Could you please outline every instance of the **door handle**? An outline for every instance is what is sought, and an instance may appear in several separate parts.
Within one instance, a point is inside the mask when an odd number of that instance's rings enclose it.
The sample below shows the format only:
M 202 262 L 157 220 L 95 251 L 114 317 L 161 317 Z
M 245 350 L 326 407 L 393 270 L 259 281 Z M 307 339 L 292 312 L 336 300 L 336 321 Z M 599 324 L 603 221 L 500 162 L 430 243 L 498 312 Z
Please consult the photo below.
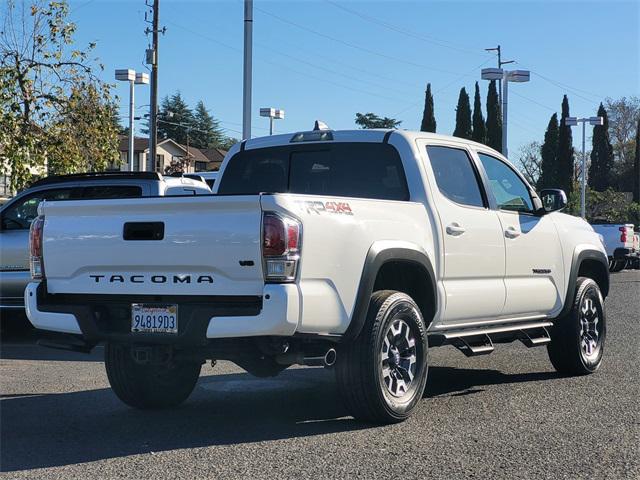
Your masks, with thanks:
M 515 238 L 519 236 L 520 236 L 520 232 L 513 227 L 511 226 L 505 230 L 505 236 L 508 238 Z
M 446 227 L 446 231 L 448 235 L 457 236 L 462 235 L 466 231 L 464 227 L 463 227 L 457 223 L 454 222 Z

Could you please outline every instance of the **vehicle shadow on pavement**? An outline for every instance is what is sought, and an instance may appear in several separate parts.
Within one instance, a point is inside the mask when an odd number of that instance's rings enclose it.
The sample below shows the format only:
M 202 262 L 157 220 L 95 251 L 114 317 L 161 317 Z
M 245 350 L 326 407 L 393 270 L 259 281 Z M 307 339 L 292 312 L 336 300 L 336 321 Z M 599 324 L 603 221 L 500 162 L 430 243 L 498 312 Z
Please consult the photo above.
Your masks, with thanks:
M 498 370 L 488 369 L 465 369 L 449 367 L 430 367 L 427 385 L 423 398 L 430 398 L 448 395 L 459 396 L 483 392 L 482 386 L 528 382 L 543 381 L 563 377 L 556 372 L 531 372 L 512 374 L 506 374 Z
M 170 450 L 221 445 L 232 445 L 352 431 L 375 427 L 350 418 L 339 398 L 333 372 L 319 368 L 300 368 L 286 371 L 276 378 L 259 379 L 243 373 L 201 377 L 196 390 L 184 405 L 173 410 L 155 411 L 139 411 L 128 408 L 119 401 L 109 388 L 57 394 L 5 395 L 0 402 L 0 471 L 14 471 L 75 464 L 139 454 L 143 455 Z M 507 375 L 495 370 L 476 370 L 445 367 L 431 367 L 427 398 L 446 394 L 463 395 L 475 392 L 474 387 L 483 385 L 542 380 L 556 374 L 536 373 Z

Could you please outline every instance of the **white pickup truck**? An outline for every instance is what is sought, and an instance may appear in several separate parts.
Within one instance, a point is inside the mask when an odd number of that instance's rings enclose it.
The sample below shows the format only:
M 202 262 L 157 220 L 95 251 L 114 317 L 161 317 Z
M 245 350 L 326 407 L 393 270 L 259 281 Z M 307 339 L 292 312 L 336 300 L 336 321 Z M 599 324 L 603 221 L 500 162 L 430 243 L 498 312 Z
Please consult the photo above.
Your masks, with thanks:
M 619 272 L 629 265 L 634 263 L 640 256 L 640 248 L 638 235 L 634 233 L 634 224 L 592 224 L 594 231 L 602 236 L 609 262 L 611 272 Z
M 224 160 L 213 196 L 204 196 L 44 202 L 31 231 L 31 264 L 34 280 L 24 292 L 29 318 L 35 327 L 50 334 L 42 341 L 49 346 L 87 351 L 105 341 L 105 365 L 112 388 L 122 401 L 139 409 L 175 406 L 189 397 L 205 360 L 229 359 L 256 376 L 273 376 L 292 364 L 333 366 L 346 406 L 356 418 L 383 423 L 405 420 L 421 400 L 427 379 L 428 348 L 449 344 L 470 356 L 491 353 L 495 344 L 519 340 L 529 347 L 546 345 L 553 366 L 561 373 L 579 375 L 594 372 L 601 365 L 606 332 L 604 298 L 609 290 L 608 259 L 599 237 L 584 220 L 557 212 L 566 205 L 566 195 L 557 189 L 536 193 L 504 157 L 484 145 L 446 136 L 390 130 L 313 131 L 251 139 L 233 147 Z

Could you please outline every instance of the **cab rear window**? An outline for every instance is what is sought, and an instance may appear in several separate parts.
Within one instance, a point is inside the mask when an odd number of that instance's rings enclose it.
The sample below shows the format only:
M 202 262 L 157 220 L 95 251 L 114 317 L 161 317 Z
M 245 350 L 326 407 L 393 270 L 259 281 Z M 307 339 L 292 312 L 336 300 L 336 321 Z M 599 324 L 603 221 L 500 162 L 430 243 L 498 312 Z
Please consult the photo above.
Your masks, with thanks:
M 231 158 L 220 181 L 219 194 L 291 193 L 391 200 L 408 200 L 409 196 L 405 175 L 400 157 L 396 149 L 388 144 L 370 143 L 334 143 L 329 145 L 309 145 L 274 147 L 250 150 L 238 153 Z

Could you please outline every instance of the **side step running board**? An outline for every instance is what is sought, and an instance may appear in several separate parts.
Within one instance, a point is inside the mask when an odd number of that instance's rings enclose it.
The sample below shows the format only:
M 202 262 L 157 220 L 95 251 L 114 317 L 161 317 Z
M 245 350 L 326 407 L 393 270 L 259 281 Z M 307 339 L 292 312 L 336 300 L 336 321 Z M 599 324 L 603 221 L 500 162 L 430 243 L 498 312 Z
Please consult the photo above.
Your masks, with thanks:
M 524 335 L 519 338 L 521 342 L 525 345 L 530 348 L 547 344 L 551 342 L 551 339 L 548 331 L 546 327 L 541 327 L 537 329 L 527 330 L 523 330 L 520 332 Z
M 469 337 L 460 337 L 453 342 L 453 345 L 461 351 L 466 357 L 491 354 L 494 350 L 494 346 L 492 340 L 487 334 L 483 336 L 473 340 Z
M 494 342 L 503 343 L 519 340 L 526 346 L 530 348 L 548 344 L 551 340 L 547 327 L 553 326 L 552 322 L 546 321 L 538 321 L 536 322 L 527 322 L 502 325 L 496 325 L 474 328 L 459 329 L 433 333 L 433 337 L 440 338 L 440 342 L 435 344 L 450 344 L 454 346 L 467 356 L 485 355 L 494 352 Z

